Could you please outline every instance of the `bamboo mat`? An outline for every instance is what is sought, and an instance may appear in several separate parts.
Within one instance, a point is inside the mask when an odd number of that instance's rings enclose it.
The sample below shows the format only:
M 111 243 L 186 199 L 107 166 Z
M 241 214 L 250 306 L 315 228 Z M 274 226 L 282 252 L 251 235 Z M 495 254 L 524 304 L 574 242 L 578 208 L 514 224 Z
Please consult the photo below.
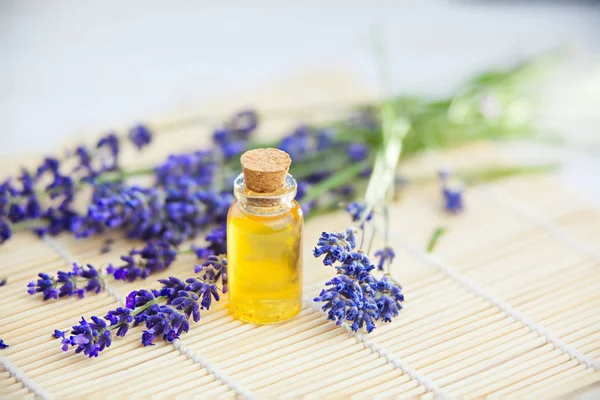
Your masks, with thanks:
M 485 396 L 506 398 L 571 396 L 600 380 L 600 210 L 580 200 L 549 176 L 523 176 L 467 189 L 465 214 L 455 216 L 443 214 L 437 185 L 408 187 L 392 209 L 391 240 L 397 254 L 391 274 L 403 285 L 406 298 L 405 308 L 393 323 L 379 326 L 372 335 L 354 334 L 329 322 L 311 300 L 334 271 L 312 258 L 311 250 L 322 230 L 341 230 L 348 226 L 348 217 L 338 212 L 308 222 L 305 233 L 305 305 L 297 317 L 279 325 L 256 326 L 233 319 L 227 311 L 227 298 L 217 304 L 175 344 L 160 342 L 149 348 L 140 344 L 141 327 L 133 328 L 125 338 L 118 338 L 96 360 L 61 351 L 59 342 L 50 337 L 54 329 L 67 329 L 83 316 L 100 315 L 118 306 L 132 289 L 158 287 L 156 280 L 168 276 L 187 277 L 193 274 L 194 257 L 184 255 L 167 270 L 139 283 L 107 282 L 111 290 L 84 298 L 45 302 L 26 293 L 26 284 L 40 272 L 53 273 L 68 266 L 73 260 L 102 266 L 128 251 L 135 244 L 119 239 L 108 254 L 99 254 L 104 237 L 78 241 L 66 235 L 41 241 L 27 234 L 17 235 L 0 248 L 0 274 L 10 277 L 7 286 L 0 288 L 0 335 L 11 347 L 0 352 L 0 397 L 7 398 L 167 397 L 232 398 L 236 397 L 277 398 L 417 397 L 480 398 Z M 198 128 L 191 127 L 162 137 L 151 155 L 126 158 L 133 164 L 162 158 L 170 151 L 198 143 Z M 501 150 L 483 145 L 440 154 L 436 160 L 455 165 L 482 163 L 505 158 Z M 449 229 L 432 255 L 423 250 L 432 230 L 441 225 Z M 404 166 L 408 170 L 435 168 L 427 156 Z

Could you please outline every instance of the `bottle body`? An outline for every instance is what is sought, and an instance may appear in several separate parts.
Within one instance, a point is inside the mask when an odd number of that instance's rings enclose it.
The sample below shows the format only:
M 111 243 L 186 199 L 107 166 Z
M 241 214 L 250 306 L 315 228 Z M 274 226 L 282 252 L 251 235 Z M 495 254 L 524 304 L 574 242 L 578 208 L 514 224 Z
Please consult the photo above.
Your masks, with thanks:
M 273 212 L 273 207 L 247 207 L 247 198 L 236 193 L 237 200 L 230 207 L 227 223 L 227 239 L 229 306 L 231 312 L 235 317 L 247 322 L 264 324 L 280 322 L 291 318 L 298 313 L 302 305 L 302 241 L 303 219 L 301 208 L 293 198 L 295 194 L 295 183 L 294 181 L 293 194 Z M 266 201 L 262 196 L 263 204 L 274 205 L 272 201 Z

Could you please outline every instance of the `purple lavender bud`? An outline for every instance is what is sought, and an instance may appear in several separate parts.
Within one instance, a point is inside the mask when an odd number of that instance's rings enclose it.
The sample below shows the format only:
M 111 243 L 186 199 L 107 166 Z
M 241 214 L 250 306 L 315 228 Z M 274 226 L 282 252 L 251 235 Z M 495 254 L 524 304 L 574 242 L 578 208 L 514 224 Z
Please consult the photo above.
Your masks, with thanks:
M 140 124 L 130 128 L 128 136 L 132 143 L 140 150 L 149 145 L 152 140 L 152 134 L 147 126 Z
M 259 123 L 258 116 L 256 112 L 252 110 L 245 110 L 235 114 L 231 121 L 230 125 L 233 131 L 247 137 L 249 135 L 256 129 Z
M 462 188 L 456 188 L 452 189 L 445 186 L 442 191 L 443 196 L 444 200 L 444 207 L 447 212 L 452 213 L 459 213 L 463 211 L 463 192 Z
M 385 247 L 384 249 L 377 250 L 374 255 L 374 256 L 379 258 L 379 260 L 377 264 L 377 268 L 380 272 L 384 270 L 384 265 L 386 261 L 390 263 L 391 264 L 392 263 L 395 256 L 395 253 L 393 249 L 389 247 Z
M 69 346 L 75 347 L 75 352 L 78 353 L 82 352 L 90 358 L 98 356 L 99 352 L 110 346 L 112 342 L 112 338 L 111 333 L 106 324 L 103 320 L 97 317 L 91 317 L 92 322 L 87 322 L 83 317 L 78 325 L 72 326 L 71 335 L 67 342 L 63 338 L 63 350 L 67 351 Z
M 332 148 L 333 144 L 333 133 L 330 129 L 326 129 L 317 133 L 316 142 L 317 140 L 316 149 L 318 151 L 323 151 Z
M 353 229 L 349 229 L 344 233 L 333 233 L 323 232 L 313 252 L 314 257 L 320 257 L 321 255 L 325 255 L 323 262 L 326 265 L 331 265 L 336 261 L 343 262 L 351 250 L 355 248 L 354 233 Z
M 0 244 L 1 244 L 10 239 L 12 235 L 12 231 L 10 223 L 5 219 L 2 217 L 0 217 Z
M 367 158 L 369 150 L 369 149 L 365 144 L 359 143 L 353 143 L 349 145 L 348 144 L 347 151 L 349 156 L 352 161 L 358 162 L 363 160 Z
M 352 221 L 356 222 L 361 220 L 366 210 L 366 204 L 358 202 L 353 202 L 349 204 L 348 204 L 346 208 L 346 212 L 348 212 L 351 216 L 352 217 Z M 372 219 L 372 210 L 366 218 L 366 222 Z

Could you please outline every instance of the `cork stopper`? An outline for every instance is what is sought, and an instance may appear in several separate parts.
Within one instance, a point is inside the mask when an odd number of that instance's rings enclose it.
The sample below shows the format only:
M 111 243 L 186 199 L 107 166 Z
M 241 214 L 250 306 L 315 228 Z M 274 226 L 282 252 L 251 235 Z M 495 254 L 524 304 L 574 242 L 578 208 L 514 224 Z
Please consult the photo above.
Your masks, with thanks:
M 275 193 L 285 185 L 286 178 L 291 162 L 291 158 L 286 152 L 273 148 L 258 149 L 250 150 L 241 155 L 241 161 L 246 187 L 252 191 L 259 193 Z

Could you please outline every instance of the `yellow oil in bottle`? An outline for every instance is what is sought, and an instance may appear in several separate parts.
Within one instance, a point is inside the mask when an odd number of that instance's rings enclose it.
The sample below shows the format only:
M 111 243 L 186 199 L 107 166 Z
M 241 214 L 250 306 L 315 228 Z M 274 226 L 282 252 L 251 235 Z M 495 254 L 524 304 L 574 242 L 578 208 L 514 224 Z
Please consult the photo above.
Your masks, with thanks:
M 280 322 L 291 318 L 299 312 L 302 304 L 302 238 L 303 218 L 301 209 L 296 201 L 292 200 L 289 209 L 278 215 L 262 215 L 245 211 L 239 201 L 233 203 L 229 212 L 227 224 L 229 307 L 232 314 L 236 317 L 247 322 L 264 324 Z

